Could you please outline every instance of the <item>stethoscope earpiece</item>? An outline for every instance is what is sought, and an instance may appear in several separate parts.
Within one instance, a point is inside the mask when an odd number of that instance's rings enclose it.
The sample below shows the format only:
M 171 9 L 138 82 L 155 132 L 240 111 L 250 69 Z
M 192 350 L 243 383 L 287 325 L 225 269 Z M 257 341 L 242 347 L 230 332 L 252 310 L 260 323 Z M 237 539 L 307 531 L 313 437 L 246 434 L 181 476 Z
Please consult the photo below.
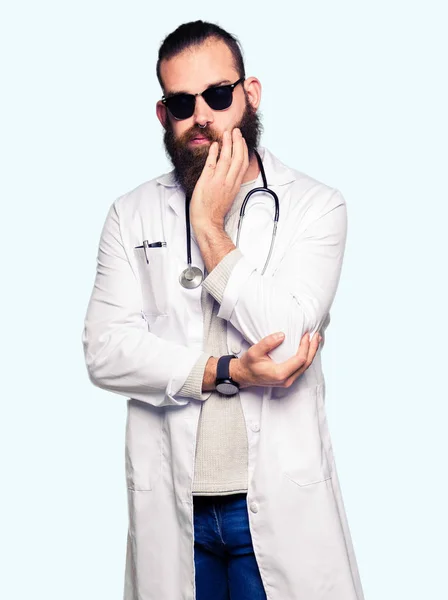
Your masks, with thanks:
M 267 187 L 267 180 L 261 158 L 255 149 L 255 153 L 262 176 L 263 186 L 250 190 L 246 196 L 241 207 L 237 233 L 236 247 L 238 247 L 239 240 L 242 222 L 247 202 L 252 195 L 256 193 L 268 193 L 273 197 L 275 204 L 275 211 L 273 232 L 268 256 L 262 272 L 263 276 L 271 256 L 276 235 L 278 219 L 279 219 L 279 201 L 276 193 L 271 190 Z M 186 210 L 187 251 L 187 257 L 188 267 L 180 274 L 179 279 L 182 286 L 187 289 L 193 289 L 198 287 L 202 282 L 204 278 L 203 273 L 201 269 L 191 264 L 191 233 L 189 211 L 190 199 L 187 195 L 185 204 Z M 200 128 L 205 128 L 206 125 L 203 126 L 199 125 Z

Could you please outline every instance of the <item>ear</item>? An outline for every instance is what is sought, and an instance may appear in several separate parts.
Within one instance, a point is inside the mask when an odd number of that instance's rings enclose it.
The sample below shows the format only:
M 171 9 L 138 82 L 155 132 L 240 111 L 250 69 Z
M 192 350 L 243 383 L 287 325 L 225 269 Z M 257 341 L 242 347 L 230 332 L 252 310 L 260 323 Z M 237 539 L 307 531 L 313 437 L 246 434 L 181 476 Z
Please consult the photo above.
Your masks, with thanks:
M 255 77 L 249 77 L 245 79 L 245 80 L 243 85 L 248 97 L 248 100 L 254 109 L 257 109 L 260 104 L 261 100 L 261 90 L 262 92 L 261 82 Z
M 167 112 L 167 110 L 165 106 L 160 99 L 156 104 L 156 113 L 159 120 L 163 127 L 166 129 L 166 121 L 168 117 Z

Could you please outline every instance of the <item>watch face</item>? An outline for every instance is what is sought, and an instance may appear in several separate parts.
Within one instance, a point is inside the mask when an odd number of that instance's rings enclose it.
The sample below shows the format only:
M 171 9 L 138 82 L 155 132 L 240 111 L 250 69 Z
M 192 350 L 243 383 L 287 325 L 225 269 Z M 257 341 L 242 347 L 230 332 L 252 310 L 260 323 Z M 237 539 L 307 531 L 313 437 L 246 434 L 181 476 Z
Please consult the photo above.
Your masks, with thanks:
M 216 385 L 216 389 L 219 393 L 227 395 L 233 395 L 237 393 L 238 391 L 238 387 L 233 384 L 229 382 L 221 382 Z

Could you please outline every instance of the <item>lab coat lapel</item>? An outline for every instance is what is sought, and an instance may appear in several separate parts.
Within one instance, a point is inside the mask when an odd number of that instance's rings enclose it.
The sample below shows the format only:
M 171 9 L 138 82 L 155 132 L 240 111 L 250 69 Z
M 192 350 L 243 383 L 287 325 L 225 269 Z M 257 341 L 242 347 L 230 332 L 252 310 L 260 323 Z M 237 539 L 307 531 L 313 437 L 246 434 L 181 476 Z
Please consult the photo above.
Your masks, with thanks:
M 172 191 L 168 199 L 169 208 L 167 217 L 168 221 L 168 229 L 170 233 L 171 243 L 179 259 L 187 266 L 187 236 L 186 227 L 185 204 L 185 194 L 180 186 L 176 186 Z M 191 244 L 192 264 L 198 266 L 203 270 L 203 261 L 193 227 L 191 225 Z
M 168 201 L 169 205 L 176 215 L 182 222 L 186 232 L 186 222 L 185 195 L 183 191 L 180 187 L 177 187 L 175 193 L 171 195 Z M 191 233 L 192 239 L 196 245 L 198 245 L 196 236 L 195 235 L 193 227 L 191 227 Z

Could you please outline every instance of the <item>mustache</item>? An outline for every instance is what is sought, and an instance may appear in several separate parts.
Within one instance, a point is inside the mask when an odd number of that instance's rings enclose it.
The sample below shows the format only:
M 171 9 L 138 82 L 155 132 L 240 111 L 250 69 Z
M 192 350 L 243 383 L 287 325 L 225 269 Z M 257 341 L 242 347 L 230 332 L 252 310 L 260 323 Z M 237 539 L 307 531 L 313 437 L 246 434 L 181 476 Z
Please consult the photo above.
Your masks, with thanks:
M 197 125 L 195 125 L 185 132 L 178 138 L 177 143 L 182 146 L 186 144 L 194 139 L 199 136 L 204 138 L 211 142 L 217 141 L 218 142 L 222 142 L 222 136 L 215 131 L 211 128 L 201 128 Z

